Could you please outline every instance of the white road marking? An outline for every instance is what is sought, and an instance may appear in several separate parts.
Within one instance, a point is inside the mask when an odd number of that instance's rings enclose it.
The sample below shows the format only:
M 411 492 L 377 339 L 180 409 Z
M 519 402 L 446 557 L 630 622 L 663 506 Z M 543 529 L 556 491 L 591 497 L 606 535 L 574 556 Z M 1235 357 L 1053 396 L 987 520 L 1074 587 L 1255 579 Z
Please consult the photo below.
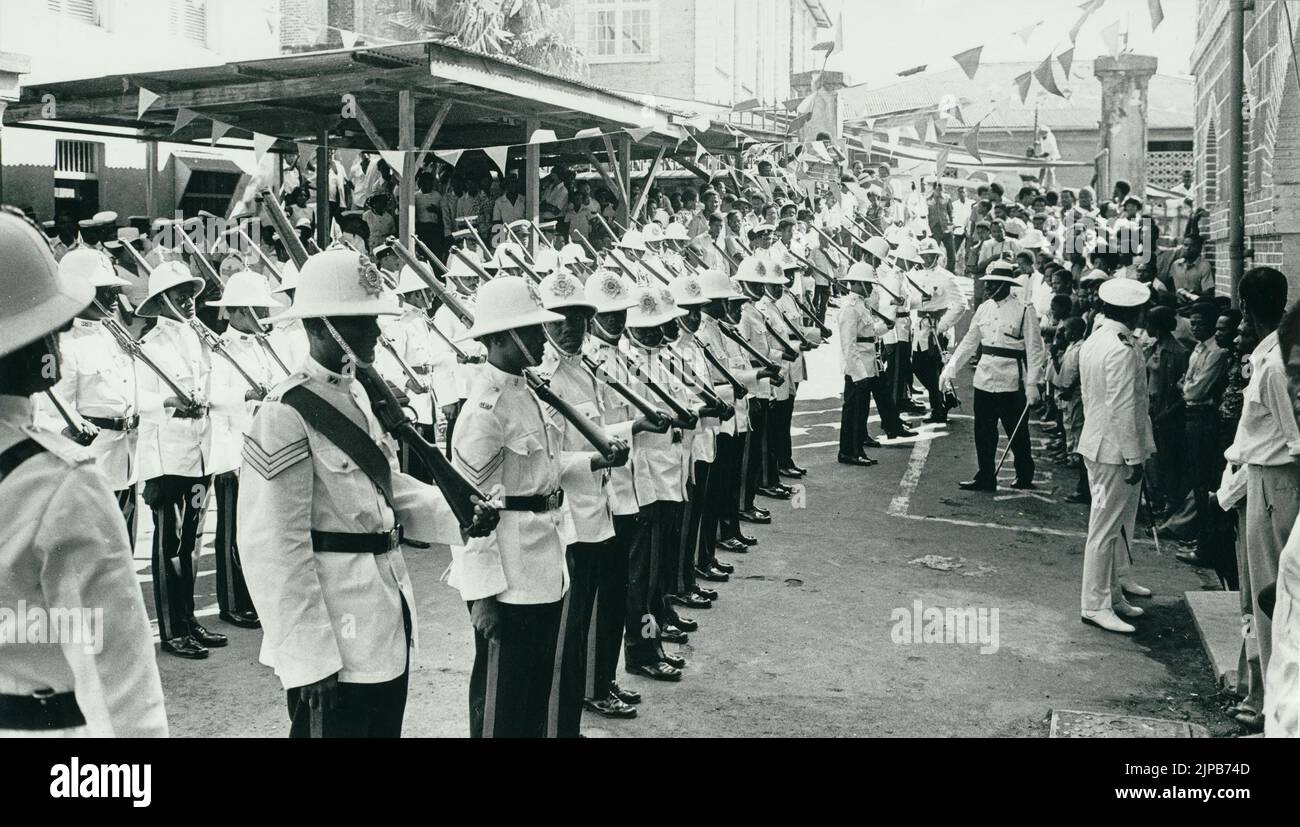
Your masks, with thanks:
M 892 516 L 907 516 L 911 495 L 918 484 L 927 459 L 930 448 L 930 439 L 923 439 L 915 442 L 908 466 L 900 482 L 899 494 L 894 497 L 889 506 L 887 513 Z
M 989 522 L 982 522 L 952 518 L 924 515 L 899 514 L 894 516 L 917 521 L 936 522 L 966 527 L 994 529 L 1051 536 L 1079 539 L 1086 539 L 1086 532 L 1029 526 L 1020 526 Z M 1145 539 L 1134 543 L 1150 546 L 1155 545 Z

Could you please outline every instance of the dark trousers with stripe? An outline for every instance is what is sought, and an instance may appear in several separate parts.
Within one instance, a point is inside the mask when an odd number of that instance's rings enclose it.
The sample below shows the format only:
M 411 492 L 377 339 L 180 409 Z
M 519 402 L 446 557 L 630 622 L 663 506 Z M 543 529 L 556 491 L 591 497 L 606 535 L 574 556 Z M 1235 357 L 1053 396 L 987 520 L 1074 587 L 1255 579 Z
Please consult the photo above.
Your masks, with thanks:
M 702 539 L 702 526 L 707 503 L 709 484 L 713 462 L 695 461 L 694 466 L 694 479 L 688 483 L 687 492 L 688 498 L 682 510 L 683 515 L 681 536 L 679 546 L 679 576 L 677 593 L 686 594 L 692 591 L 697 581 L 695 573 L 696 559 Z
M 706 567 L 716 559 L 716 542 L 719 537 L 735 537 L 738 531 L 736 491 L 741 487 L 740 451 L 742 439 L 730 434 L 719 434 L 717 440 L 717 453 L 709 475 L 699 534 L 697 561 L 701 568 Z
M 607 541 L 597 561 L 595 598 L 588 636 L 585 696 L 603 700 L 610 684 L 614 681 L 627 615 L 629 588 L 629 552 L 644 529 L 639 514 L 614 516 L 615 537 Z
M 236 540 L 237 534 L 236 520 L 239 476 L 237 472 L 231 471 L 215 476 L 214 481 L 217 509 L 217 519 L 214 539 L 216 560 L 215 570 L 218 604 L 221 612 L 235 612 L 240 613 L 254 611 L 254 607 L 246 585 Z
M 869 379 L 854 381 L 847 374 L 844 378 L 843 400 L 841 416 L 840 439 L 838 451 L 840 457 L 853 458 L 861 456 L 866 435 L 867 414 L 865 409 L 869 406 Z
M 896 432 L 902 429 L 902 424 L 897 406 L 894 401 L 887 374 L 879 374 L 868 379 L 866 389 L 869 395 L 863 394 L 861 408 L 864 438 L 870 435 L 867 425 L 870 415 L 871 398 L 874 398 L 880 417 L 881 429 L 887 434 Z
M 750 405 L 750 428 L 746 456 L 746 466 L 743 507 L 746 511 L 753 507 L 757 488 L 767 485 L 766 476 L 768 432 L 767 422 L 770 399 L 752 399 Z
M 943 395 L 939 387 L 939 375 L 942 369 L 942 359 L 939 348 L 935 342 L 931 341 L 930 346 L 924 350 L 917 351 L 912 356 L 913 371 L 927 392 L 931 417 L 941 421 L 947 421 L 947 410 Z
M 675 624 L 678 616 L 676 610 L 666 597 L 670 594 L 679 593 L 681 586 L 681 560 L 680 547 L 686 503 L 682 502 L 663 502 L 656 523 L 651 525 L 652 553 L 657 564 L 651 583 L 651 610 L 660 629 L 669 624 Z
M 546 736 L 549 706 L 556 664 L 556 654 L 563 601 L 541 604 L 516 604 L 498 603 L 498 622 L 494 640 L 486 638 L 474 629 L 475 655 L 469 683 L 469 716 L 471 737 L 522 738 L 538 738 Z
M 136 538 L 136 521 L 137 499 L 134 485 L 114 492 L 119 509 L 123 516 L 127 530 L 130 550 L 134 553 Z
M 166 640 L 190 635 L 194 611 L 195 566 L 212 480 L 209 476 L 196 478 L 170 475 L 164 475 L 145 482 L 144 500 L 152 510 L 154 522 L 152 549 L 153 587 L 160 637 Z
M 333 709 L 316 711 L 316 721 L 312 722 L 313 710 L 302 700 L 300 688 L 287 690 L 288 711 L 291 719 L 290 738 L 400 738 L 407 696 L 409 668 L 401 676 L 386 682 L 370 684 L 338 683 L 336 703 Z
M 773 400 L 769 408 L 769 424 L 770 440 L 769 455 L 772 466 L 769 476 L 769 484 L 779 484 L 780 480 L 776 469 L 792 465 L 792 442 L 791 435 L 792 419 L 795 406 L 795 396 L 796 386 L 791 384 L 789 398 L 782 400 Z
M 888 387 L 888 393 L 895 407 L 900 408 L 910 402 L 910 389 L 912 374 L 910 341 L 903 341 L 883 345 L 886 368 L 886 383 Z
M 552 678 L 552 690 L 547 723 L 547 737 L 574 738 L 579 737 L 583 702 L 586 692 L 591 621 L 598 588 L 599 561 L 608 551 L 612 540 L 598 543 L 576 543 L 567 547 L 566 554 L 570 584 L 563 602 L 556 654 L 557 667 Z
M 1017 425 L 1025 408 L 1026 396 L 1023 390 L 1011 392 L 990 392 L 973 389 L 974 436 L 978 463 L 977 481 L 995 484 L 999 421 L 1008 436 L 1016 435 L 1010 441 L 1017 481 L 1032 481 L 1035 468 L 1030 446 L 1028 421 L 1024 422 L 1017 431 Z
M 659 651 L 658 628 L 651 602 L 652 587 L 657 576 L 658 556 L 657 549 L 661 539 L 661 508 L 665 503 L 656 502 L 643 505 L 637 516 L 630 518 L 616 518 L 616 531 L 624 534 L 628 543 L 628 566 L 626 608 L 624 619 L 624 652 L 626 665 L 633 666 L 657 662 Z M 635 520 L 635 524 L 630 526 L 627 519 Z

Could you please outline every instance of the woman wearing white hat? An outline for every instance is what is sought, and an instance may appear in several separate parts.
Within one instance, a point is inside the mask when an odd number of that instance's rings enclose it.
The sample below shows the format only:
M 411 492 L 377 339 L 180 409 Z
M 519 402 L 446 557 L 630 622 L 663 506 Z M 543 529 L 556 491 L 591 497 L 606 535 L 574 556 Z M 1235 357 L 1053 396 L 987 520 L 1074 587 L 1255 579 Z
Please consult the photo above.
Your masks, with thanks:
M 260 661 L 273 668 L 286 691 L 291 737 L 398 737 L 406 703 L 411 644 L 419 627 L 414 596 L 401 549 L 403 542 L 456 544 L 465 540 L 440 490 L 399 472 L 394 451 L 355 372 L 372 365 L 380 332 L 377 317 L 399 315 L 400 307 L 375 266 L 354 251 L 335 246 L 306 260 L 293 305 L 269 320 L 303 319 L 310 341 L 310 355 L 298 370 L 269 394 L 249 425 L 241 465 L 237 538 L 246 579 L 264 630 Z M 478 518 L 490 510 L 475 502 Z
M 572 423 L 557 417 L 557 423 L 563 430 L 561 451 L 573 461 L 566 461 L 561 482 L 576 533 L 565 551 L 570 584 L 565 603 L 560 640 L 561 660 L 559 691 L 550 698 L 556 713 L 548 718 L 548 737 L 578 737 L 586 690 L 593 609 L 598 600 L 620 608 L 626 604 L 626 548 L 617 545 L 614 521 L 615 498 L 610 475 L 618 468 L 593 449 L 589 441 Z M 538 288 L 544 308 L 562 315 L 564 319 L 544 325 L 548 346 L 539 374 L 548 380 L 553 391 L 622 445 L 630 448 L 634 433 L 648 424 L 639 419 L 623 419 L 615 426 L 606 421 L 600 385 L 583 364 L 583 351 L 589 323 L 597 309 L 579 280 L 563 270 L 544 277 Z M 609 680 L 592 690 L 591 709 L 607 717 L 634 718 L 637 710 L 609 693 Z M 621 582 L 600 578 L 601 567 L 611 568 L 603 559 L 609 554 L 622 555 Z M 620 609 L 614 639 L 616 648 L 622 626 Z
M 270 293 L 264 277 L 254 271 L 241 271 L 229 276 L 220 299 L 207 302 L 207 306 L 224 308 L 230 323 L 221 337 L 222 347 L 230 358 L 218 358 L 213 362 L 211 385 L 212 452 L 208 470 L 212 473 L 217 505 L 217 522 L 214 543 L 216 558 L 216 586 L 220 619 L 241 628 L 259 628 L 260 624 L 245 582 L 237 544 L 236 510 L 239 488 L 239 474 L 244 438 L 266 391 L 287 377 L 287 373 L 277 362 L 278 355 L 266 337 L 262 320 L 272 311 L 282 307 Z M 257 384 L 254 388 L 245 377 L 245 373 Z
M 0 571 L 32 573 L 28 576 L 0 576 L 0 605 L 70 617 L 94 607 L 104 607 L 96 647 L 62 644 L 5 646 L 0 666 L 0 737 L 35 736 L 166 737 L 167 722 L 146 611 L 131 561 L 132 551 L 113 495 L 91 453 L 55 433 L 33 426 L 33 397 L 52 388 L 60 379 L 59 332 L 66 330 L 95 295 L 91 281 L 61 274 L 47 240 L 24 215 L 0 209 L 0 293 L 8 298 L 0 309 L 0 526 Z
M 190 659 L 207 658 L 208 648 L 226 646 L 225 636 L 209 632 L 194 616 L 195 564 L 212 481 L 213 430 L 209 407 L 212 358 L 193 326 L 200 323 L 196 316 L 196 297 L 205 285 L 183 262 L 169 260 L 150 272 L 148 292 L 135 314 L 155 318 L 155 325 L 140 338 L 140 346 L 188 396 L 178 396 L 151 371 L 137 372 L 143 408 L 140 438 L 140 478 L 145 480 L 143 496 L 153 513 L 155 530 L 152 546 L 155 600 L 163 651 Z
M 110 260 L 102 251 L 82 246 L 66 253 L 59 263 L 60 277 L 94 287 L 94 300 L 74 318 L 71 329 L 60 335 L 61 378 L 52 391 L 60 406 L 79 420 L 76 434 L 47 397 L 38 407 L 41 423 L 79 441 L 91 439 L 88 450 L 92 453 L 115 494 L 126 524 L 129 538 L 134 548 L 135 530 L 138 431 L 140 403 L 132 357 L 120 347 L 102 321 L 117 305 L 117 296 L 128 282 L 116 275 Z

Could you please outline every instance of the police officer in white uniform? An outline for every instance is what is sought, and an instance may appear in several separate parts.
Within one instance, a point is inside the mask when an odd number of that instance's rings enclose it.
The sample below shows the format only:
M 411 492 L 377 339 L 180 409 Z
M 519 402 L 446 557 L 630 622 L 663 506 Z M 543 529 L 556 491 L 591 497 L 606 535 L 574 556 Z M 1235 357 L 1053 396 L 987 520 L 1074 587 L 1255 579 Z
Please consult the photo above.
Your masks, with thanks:
M 430 443 L 435 441 L 436 406 L 444 400 L 437 398 L 432 386 L 436 347 L 427 312 L 429 301 L 426 285 L 409 266 L 402 266 L 395 291 L 402 300 L 402 315 L 392 320 L 381 323 L 381 331 L 386 343 L 382 342 L 377 357 L 377 368 L 382 376 L 395 386 L 403 388 L 418 429 Z M 431 473 L 418 458 L 403 446 L 401 464 L 405 472 L 424 482 L 432 482 Z
M 994 491 L 997 487 L 995 460 L 999 420 L 1010 441 L 1015 469 L 1014 489 L 1033 488 L 1034 465 L 1028 434 L 1027 409 L 1038 402 L 1039 365 L 1043 364 L 1044 347 L 1038 319 L 1033 307 L 1011 296 L 1010 291 L 1015 282 L 1012 267 L 1008 262 L 994 261 L 982 279 L 988 296 L 976 311 L 965 336 L 950 357 L 940 376 L 940 388 L 950 391 L 956 371 L 978 352 L 979 358 L 974 377 L 974 435 L 979 469 L 974 479 L 959 484 L 963 490 Z
M 839 452 L 837 459 L 842 464 L 869 466 L 878 462 L 862 453 L 868 436 L 867 429 L 871 382 L 877 378 L 880 371 L 878 349 L 881 339 L 892 327 L 867 302 L 876 280 L 874 268 L 864 262 L 856 262 L 841 281 L 847 285 L 849 292 L 843 297 L 836 321 L 844 383 Z M 884 398 L 892 402 L 892 398 L 886 394 Z
M 90 452 L 55 433 L 33 427 L 32 397 L 59 381 L 56 331 L 65 330 L 95 295 L 90 282 L 61 276 L 48 243 L 39 230 L 17 211 L 0 210 L 0 292 L 9 299 L 0 306 L 0 524 L 6 528 L 0 543 L 0 606 L 38 611 L 52 619 L 57 611 L 101 609 L 89 626 L 96 639 L 3 645 L 0 660 L 0 736 L 167 736 L 167 722 L 147 616 L 131 561 L 126 531 L 109 486 Z M 26 631 L 29 618 L 18 619 Z
M 914 373 L 928 392 L 930 413 L 924 421 L 928 423 L 943 423 L 947 421 L 948 404 L 937 380 L 944 366 L 943 356 L 947 349 L 949 333 L 965 311 L 967 306 L 951 272 L 938 264 L 943 251 L 933 238 L 925 238 L 917 247 L 924 266 L 909 273 L 924 293 L 916 310 L 917 321 L 912 344 L 912 365 Z
M 1085 542 L 1081 599 L 1081 620 L 1109 631 L 1130 634 L 1136 629 L 1123 619 L 1142 616 L 1143 610 L 1127 602 L 1122 586 L 1127 582 L 1144 462 L 1156 452 L 1149 413 L 1145 361 L 1132 335 L 1143 306 L 1151 299 L 1150 290 L 1144 283 L 1128 279 L 1104 281 L 1098 293 L 1104 307 L 1091 336 L 1084 343 L 1079 357 L 1084 423 L 1077 450 L 1085 460 L 1092 497 L 1088 534 Z
M 371 399 L 355 373 L 372 366 L 379 334 L 376 316 L 401 313 L 395 297 L 384 289 L 378 269 L 354 251 L 335 246 L 308 259 L 292 307 L 268 321 L 303 318 L 311 351 L 301 370 L 273 389 L 254 418 L 244 442 L 238 509 L 238 541 L 247 582 L 264 629 L 260 661 L 273 668 L 286 691 L 291 737 L 396 737 L 400 734 L 407 694 L 410 648 L 417 644 L 415 602 L 401 547 L 406 539 L 424 543 L 461 543 L 465 540 L 440 490 L 397 471 L 396 454 L 371 408 Z

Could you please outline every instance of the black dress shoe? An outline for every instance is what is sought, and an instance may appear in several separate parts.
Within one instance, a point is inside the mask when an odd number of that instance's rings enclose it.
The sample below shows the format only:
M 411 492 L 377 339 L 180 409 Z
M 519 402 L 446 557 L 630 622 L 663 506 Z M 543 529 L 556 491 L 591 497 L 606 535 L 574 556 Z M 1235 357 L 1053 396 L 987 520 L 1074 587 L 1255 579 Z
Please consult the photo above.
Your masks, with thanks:
M 668 624 L 663 627 L 660 632 L 660 639 L 667 642 L 681 644 L 689 643 L 689 636 L 682 629 L 672 624 Z M 685 621 L 685 625 L 693 624 L 695 621 Z
M 681 672 L 667 663 L 657 661 L 650 664 L 634 665 L 630 664 L 624 665 L 627 673 L 656 680 L 672 682 L 679 682 L 682 677 Z
M 1199 556 L 1196 550 L 1180 550 L 1175 553 L 1175 557 L 1181 562 L 1200 567 L 1209 567 L 1213 565 Z
M 190 659 L 206 659 L 209 655 L 209 650 L 190 637 L 185 636 L 163 641 L 161 645 L 162 650 L 179 657 Z
M 620 687 L 615 680 L 610 682 L 609 693 L 625 703 L 632 705 L 639 704 L 642 699 L 640 693 Z
M 734 565 L 718 560 L 713 560 L 712 566 L 722 572 L 730 575 L 734 573 L 735 569 Z
M 789 467 L 796 472 L 801 475 L 805 475 L 808 473 L 806 469 L 791 463 Z
M 995 482 L 987 482 L 976 479 L 959 483 L 959 489 L 970 491 L 996 491 L 997 487 Z
M 837 463 L 868 467 L 877 464 L 876 461 L 867 457 L 853 457 L 842 455 L 837 456 Z
M 734 538 L 729 538 L 719 541 L 715 544 L 715 548 L 735 553 L 747 553 L 749 547 L 741 541 Z
M 937 416 L 932 414 L 924 419 L 923 422 L 931 424 L 947 424 L 947 415 Z
M 711 602 L 700 597 L 694 594 L 668 594 L 667 598 L 669 602 L 679 606 L 694 609 L 704 609 L 711 608 Z
M 250 612 L 220 612 L 219 617 L 222 621 L 241 628 L 254 629 L 262 628 L 256 612 L 248 611 Z
M 636 708 L 628 704 L 612 694 L 598 700 L 590 698 L 584 700 L 585 708 L 607 718 L 626 719 L 636 718 L 637 714 Z
M 904 427 L 889 431 L 886 436 L 890 439 L 908 438 L 917 436 L 917 432 Z
M 665 627 L 676 627 L 679 631 L 694 632 L 699 628 L 698 622 L 690 618 L 677 615 L 674 617 L 670 617 L 665 624 Z
M 771 511 L 757 504 L 753 506 L 753 511 L 761 517 L 771 517 Z
M 877 440 L 869 436 L 863 442 L 863 448 L 877 448 L 881 447 L 881 443 Z
M 660 653 L 660 662 L 668 665 L 675 669 L 679 670 L 684 668 L 688 665 L 686 659 L 678 655 L 674 655 L 666 653 Z
M 696 576 L 701 579 L 712 582 L 727 582 L 729 579 L 729 575 L 713 568 L 703 569 L 696 567 L 695 572 Z
M 770 515 L 761 515 L 756 510 L 738 511 L 738 518 L 743 521 L 758 524 L 768 524 L 772 522 Z
M 789 490 L 783 488 L 773 487 L 761 487 L 757 489 L 757 493 L 763 496 L 775 499 L 786 500 L 791 499 L 791 494 Z
M 196 621 L 190 620 L 191 632 L 191 637 L 200 644 L 209 648 L 219 648 L 228 645 L 228 639 L 225 635 L 211 632 Z
M 778 475 L 789 478 L 798 479 L 802 478 L 804 474 L 792 468 L 786 467 L 782 467 L 778 468 Z
M 712 601 L 716 601 L 718 598 L 718 592 L 714 590 L 696 585 L 693 588 L 693 593 L 705 600 Z
M 1035 488 L 1035 484 L 1032 480 L 1017 480 L 1012 483 L 1011 487 L 1020 490 L 1031 490 Z
M 742 533 L 738 533 L 733 539 L 737 539 L 746 546 L 756 546 L 759 542 L 757 538 L 747 536 Z

